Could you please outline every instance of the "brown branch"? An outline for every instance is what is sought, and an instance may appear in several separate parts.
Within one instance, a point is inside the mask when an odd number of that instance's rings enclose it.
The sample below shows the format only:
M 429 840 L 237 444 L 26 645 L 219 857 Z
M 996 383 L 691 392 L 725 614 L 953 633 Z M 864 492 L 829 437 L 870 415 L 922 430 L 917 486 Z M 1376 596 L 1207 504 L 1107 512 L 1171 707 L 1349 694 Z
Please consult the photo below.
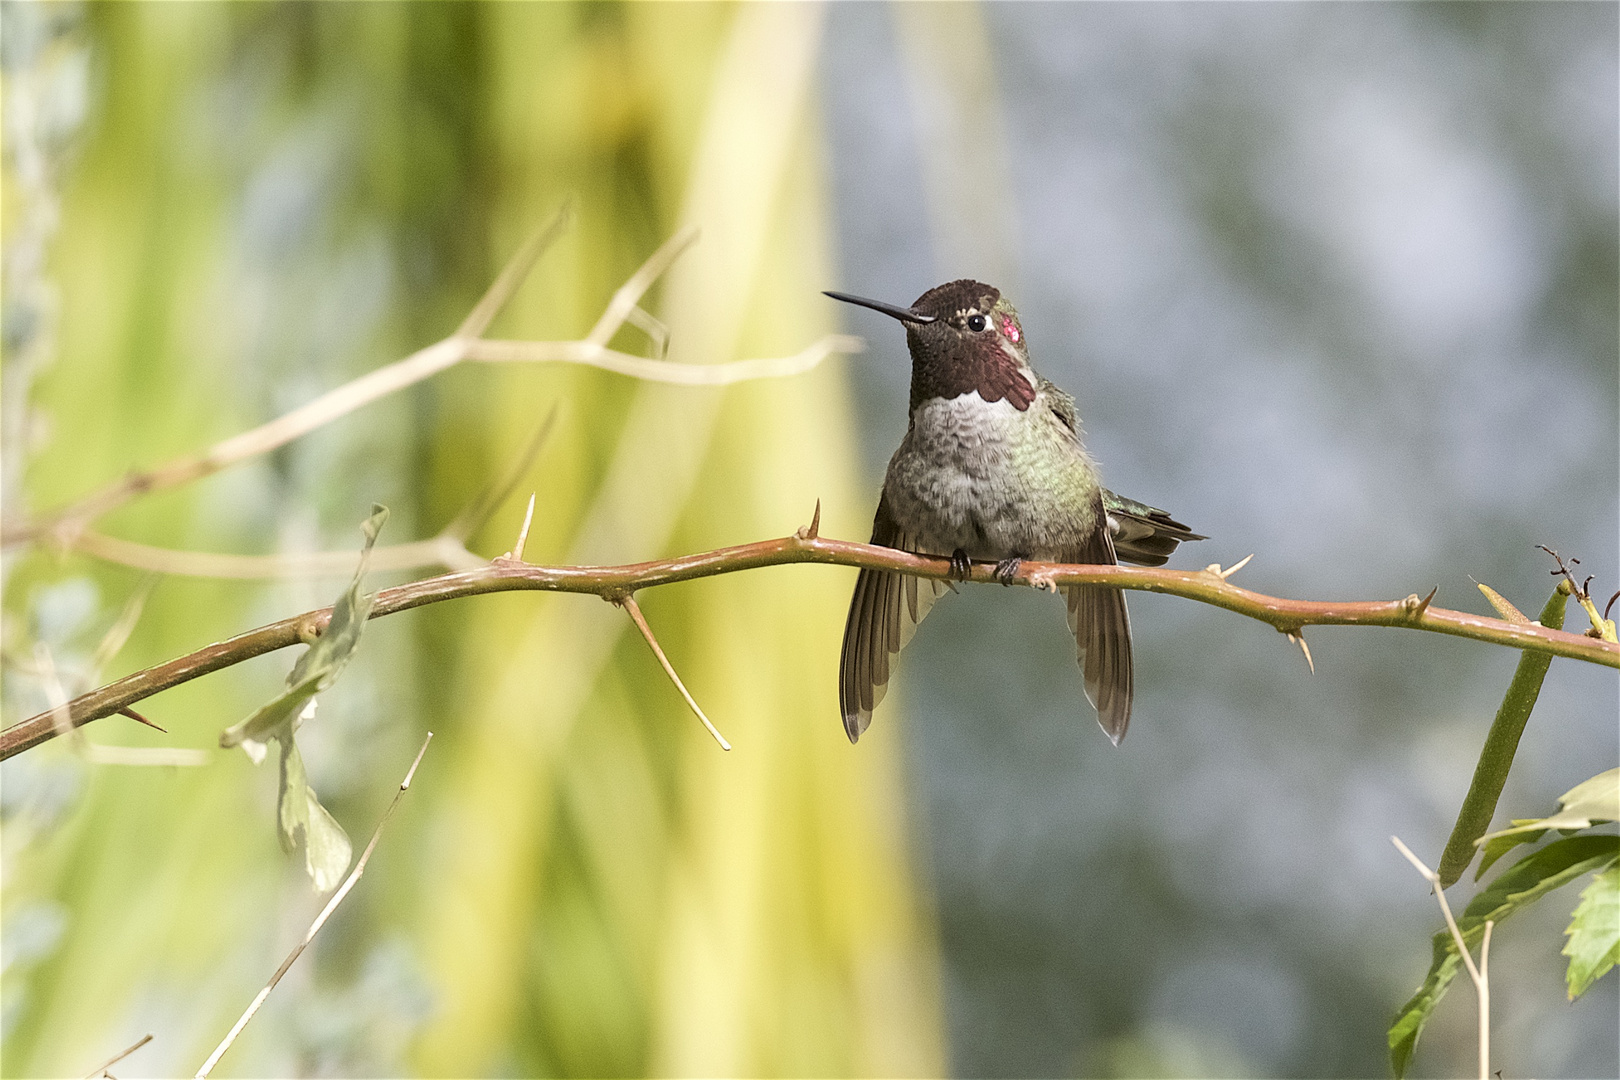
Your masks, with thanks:
M 1266 623 L 1289 635 L 1308 625 L 1375 625 L 1424 630 L 1620 668 L 1620 645 L 1558 630 L 1434 607 L 1415 594 L 1392 601 L 1308 601 L 1271 597 L 1229 584 L 1219 572 L 1116 566 L 1089 566 L 1024 562 L 1013 581 L 1041 589 L 1070 584 L 1095 584 L 1175 595 L 1220 607 Z M 584 593 L 609 598 L 639 589 L 774 565 L 814 563 L 892 570 L 938 580 L 952 579 L 951 561 L 867 544 L 796 535 L 664 560 L 612 567 L 579 566 L 547 567 L 501 560 L 474 570 L 451 573 L 379 591 L 371 618 L 460 597 L 521 590 Z M 133 674 L 75 698 L 62 709 L 61 730 L 74 729 L 181 683 L 301 641 L 300 630 L 323 628 L 331 612 L 326 608 L 281 620 Z M 50 710 L 0 731 L 0 761 L 57 735 Z M 968 581 L 998 583 L 992 564 L 974 564 Z

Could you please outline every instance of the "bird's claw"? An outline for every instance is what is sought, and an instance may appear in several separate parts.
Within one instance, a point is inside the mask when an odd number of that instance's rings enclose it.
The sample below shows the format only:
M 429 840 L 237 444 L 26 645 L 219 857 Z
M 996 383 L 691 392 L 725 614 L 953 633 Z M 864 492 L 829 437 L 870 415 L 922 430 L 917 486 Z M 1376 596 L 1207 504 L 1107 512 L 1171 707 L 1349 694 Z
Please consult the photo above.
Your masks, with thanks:
M 1016 555 L 998 562 L 993 571 L 995 578 L 1004 586 L 1011 586 L 1014 582 L 1021 566 L 1022 559 Z
M 966 581 L 970 579 L 972 566 L 971 561 L 964 549 L 956 548 L 950 558 L 952 576 L 961 581 Z

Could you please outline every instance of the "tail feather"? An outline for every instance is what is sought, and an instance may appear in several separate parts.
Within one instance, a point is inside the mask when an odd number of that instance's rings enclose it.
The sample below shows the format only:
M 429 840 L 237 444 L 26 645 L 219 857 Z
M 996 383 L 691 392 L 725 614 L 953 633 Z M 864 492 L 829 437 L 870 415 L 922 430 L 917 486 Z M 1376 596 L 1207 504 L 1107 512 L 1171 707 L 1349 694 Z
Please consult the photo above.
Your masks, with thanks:
M 840 659 L 840 703 L 846 734 L 853 744 L 869 726 L 872 714 L 885 695 L 895 660 L 935 601 L 948 588 L 944 583 L 889 571 L 862 569 L 859 573 L 848 614 Z M 912 552 L 915 544 L 895 526 L 886 504 L 880 500 L 871 543 Z
M 1099 724 L 1117 746 L 1124 737 L 1130 720 L 1134 683 L 1129 615 L 1123 590 L 1102 586 L 1076 585 L 1065 587 L 1070 628 L 1075 637 L 1086 695 L 1097 711 Z M 1108 533 L 1099 529 L 1096 540 L 1072 557 L 1072 561 L 1097 565 L 1112 565 L 1118 561 Z

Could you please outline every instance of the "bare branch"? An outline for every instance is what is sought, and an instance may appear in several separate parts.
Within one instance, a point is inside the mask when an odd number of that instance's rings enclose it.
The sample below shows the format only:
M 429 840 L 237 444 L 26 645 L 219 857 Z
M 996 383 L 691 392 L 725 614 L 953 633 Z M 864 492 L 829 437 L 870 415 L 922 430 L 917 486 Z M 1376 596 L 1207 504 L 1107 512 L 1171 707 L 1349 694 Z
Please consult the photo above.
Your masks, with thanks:
M 90 662 L 90 682 L 98 678 L 101 671 L 117 654 L 127 642 L 156 583 L 156 578 L 149 575 L 140 582 L 127 601 L 119 617 L 99 642 Z M 137 716 L 144 724 L 149 722 Z
M 643 380 L 691 386 L 717 386 L 752 380 L 791 376 L 810 370 L 835 353 L 845 354 L 864 351 L 864 341 L 855 336 L 828 334 L 799 353 L 786 357 L 744 360 L 713 364 L 683 364 L 634 356 L 586 341 L 540 342 L 481 339 L 467 343 L 466 360 L 500 363 L 552 361 L 591 366 Z
M 465 506 L 440 533 L 464 542 L 486 522 L 491 514 L 506 501 L 532 465 L 555 426 L 559 408 L 554 405 L 520 454 L 515 458 L 500 477 Z
M 1487 957 L 1493 922 L 1485 921 L 1480 960 L 1477 968 L 1451 910 L 1438 874 L 1425 865 L 1397 836 L 1390 836 L 1393 844 L 1431 885 L 1462 961 L 1476 989 L 1478 1004 L 1478 1047 L 1480 1080 L 1489 1080 L 1489 985 L 1487 975 Z
M 1091 584 L 1180 596 L 1248 616 L 1288 633 L 1309 625 L 1389 626 L 1439 633 L 1620 668 L 1620 645 L 1535 624 L 1523 624 L 1430 606 L 1415 616 L 1405 601 L 1309 601 L 1272 597 L 1238 587 L 1204 571 L 1118 566 L 1067 565 L 1029 561 L 1022 564 L 1012 581 L 1033 587 Z M 791 536 L 658 561 L 620 566 L 547 566 L 501 561 L 380 591 L 370 617 L 379 617 L 446 600 L 495 592 L 527 590 L 582 593 L 607 598 L 649 587 L 769 566 L 814 563 L 890 570 L 939 581 L 953 578 L 950 559 L 916 555 L 880 546 L 828 539 Z M 282 620 L 131 675 L 77 697 L 64 707 L 63 728 L 77 727 L 192 679 L 304 640 L 300 633 L 318 631 L 330 616 L 329 607 Z M 0 761 L 55 736 L 49 710 L 0 732 Z M 999 583 L 991 564 L 973 564 L 967 580 Z
M 408 788 L 433 736 L 430 731 L 359 859 L 346 879 L 319 913 L 301 941 L 297 944 L 195 1075 L 198 1080 L 206 1078 L 218 1062 L 279 982 L 361 877 L 386 825 L 393 815 Z
M 85 1074 L 85 1080 L 92 1080 L 97 1077 L 106 1076 L 111 1067 L 141 1048 L 154 1039 L 153 1035 L 149 1033 L 119 1053 L 115 1055 L 102 1064 Z
M 651 286 L 686 249 L 696 242 L 700 231 L 694 226 L 688 226 L 669 239 L 617 290 L 585 341 L 599 347 L 605 347 L 625 321 L 631 320 L 640 300 Z M 656 335 L 642 327 L 656 342 Z
M 650 647 L 666 673 L 692 710 L 723 750 L 730 751 L 732 746 L 717 730 L 682 682 L 651 630 L 631 593 L 613 600 L 626 611 Z
M 159 548 L 110 537 L 86 528 L 73 539 L 71 547 L 106 561 L 168 575 L 233 579 L 294 578 L 350 575 L 355 560 L 352 549 L 313 553 L 286 553 L 271 555 L 233 555 Z M 374 547 L 370 566 L 375 570 L 398 570 L 437 566 L 453 570 L 469 570 L 485 565 L 485 561 L 468 550 L 464 542 L 502 504 L 527 471 L 553 428 L 558 411 L 553 407 L 526 446 L 496 481 L 476 496 L 437 536 L 424 540 Z
M 91 521 L 137 496 L 191 482 L 280 447 L 363 406 L 469 360 L 492 362 L 566 362 L 587 364 L 642 379 L 688 385 L 723 385 L 746 380 L 793 375 L 812 368 L 834 352 L 857 352 L 865 346 L 858 338 L 829 335 L 793 357 L 714 364 L 672 364 L 609 350 L 605 345 L 628 319 L 647 331 L 661 352 L 657 321 L 637 312 L 637 302 L 656 278 L 697 236 L 687 229 L 668 241 L 618 290 L 586 339 L 566 342 L 488 341 L 479 337 L 522 282 L 540 254 L 559 237 L 572 212 L 566 203 L 550 223 L 519 250 L 453 335 L 393 363 L 374 370 L 260 426 L 227 439 L 200 454 L 180 458 L 151 470 L 137 471 L 71 503 L 0 531 L 0 545 L 8 546 L 48 536 L 63 547 L 75 547 Z M 240 565 L 231 572 L 211 576 L 242 576 Z M 107 551 L 109 538 L 101 537 L 98 546 Z
M 106 561 L 166 575 L 243 580 L 351 575 L 355 558 L 353 550 L 265 555 L 242 555 L 178 550 L 155 547 L 107 536 L 86 528 L 72 542 L 70 547 Z M 486 561 L 468 551 L 460 540 L 446 533 L 429 539 L 374 548 L 371 570 L 401 570 L 440 566 L 455 570 L 466 570 L 484 566 Z
M 568 199 L 561 205 L 551 221 L 544 227 L 532 235 L 506 265 L 458 328 L 453 337 L 470 339 L 480 337 L 525 279 L 539 258 L 560 237 L 573 218 L 572 200 Z

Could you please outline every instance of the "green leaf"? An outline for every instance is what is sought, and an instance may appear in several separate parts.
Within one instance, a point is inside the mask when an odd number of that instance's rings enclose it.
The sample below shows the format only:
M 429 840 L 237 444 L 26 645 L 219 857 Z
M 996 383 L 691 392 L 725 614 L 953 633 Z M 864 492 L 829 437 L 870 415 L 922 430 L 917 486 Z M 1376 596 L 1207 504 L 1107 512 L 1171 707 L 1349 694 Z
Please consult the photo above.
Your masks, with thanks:
M 336 887 L 350 864 L 352 853 L 352 846 L 347 834 L 318 800 L 313 789 L 306 786 L 308 827 L 305 839 L 306 867 L 316 891 L 324 893 Z
M 1477 587 L 1503 619 L 1512 623 L 1529 625 L 1531 621 L 1508 600 L 1489 586 L 1476 582 Z
M 1569 1000 L 1573 1001 L 1620 961 L 1620 863 L 1595 875 L 1594 880 L 1582 893 L 1566 933 L 1568 940 L 1561 952 L 1570 959 L 1567 974 Z
M 1470 949 L 1482 938 L 1485 921 L 1500 923 L 1541 896 L 1586 873 L 1605 868 L 1620 858 L 1620 836 L 1587 835 L 1562 839 L 1533 852 L 1496 877 L 1490 885 L 1473 898 L 1456 922 L 1466 944 Z M 1399 1010 L 1387 1034 L 1394 1076 L 1402 1078 L 1423 1028 L 1462 963 L 1448 928 L 1443 928 L 1432 937 L 1432 966 L 1417 993 Z
M 1550 828 L 1565 829 L 1582 829 L 1590 827 L 1594 822 L 1620 820 L 1620 767 L 1593 777 L 1565 793 L 1558 801 L 1562 809 L 1559 813 L 1540 819 L 1515 820 L 1513 828 L 1488 834 L 1475 843 L 1519 833 Z
M 319 801 L 310 784 L 294 737 L 288 736 L 277 740 L 282 749 L 278 798 L 278 833 L 284 849 L 290 853 L 302 842 L 305 850 L 306 868 L 317 892 L 327 892 L 337 885 L 348 866 L 352 855 L 352 845 L 346 833 Z
M 1482 877 L 1488 868 L 1514 847 L 1523 844 L 1532 844 L 1541 839 L 1547 830 L 1521 831 L 1516 828 L 1502 833 L 1481 837 L 1476 843 L 1481 845 L 1481 861 L 1474 876 L 1476 881 Z M 1533 823 L 1536 819 L 1513 819 L 1513 826 L 1520 826 Z
M 294 737 L 298 726 L 313 715 L 317 695 L 330 687 L 354 654 L 376 597 L 361 593 L 361 587 L 378 534 L 388 515 L 387 508 L 374 504 L 371 516 L 362 525 L 365 539 L 357 570 L 347 590 L 337 599 L 327 628 L 294 664 L 283 692 L 248 718 L 226 730 L 219 739 L 223 747 L 240 745 L 255 763 L 261 762 L 272 739 L 280 745 L 277 818 L 280 843 L 290 853 L 303 843 L 307 868 L 316 891 L 327 892 L 338 884 L 352 857 L 352 844 L 342 828 L 321 804 L 310 784 Z
M 284 850 L 290 853 L 295 850 L 298 842 L 307 830 L 308 820 L 307 775 L 295 740 L 290 737 L 279 740 L 281 746 L 278 797 L 278 833 Z
M 365 538 L 357 570 L 348 589 L 336 602 L 327 628 L 295 663 L 282 693 L 246 719 L 222 732 L 219 743 L 226 748 L 251 743 L 261 744 L 258 749 L 243 747 L 256 762 L 263 758 L 262 744 L 296 730 L 299 718 L 312 698 L 329 688 L 353 655 L 376 597 L 360 592 L 375 540 L 389 513 L 386 507 L 374 504 L 372 514 L 362 526 Z

